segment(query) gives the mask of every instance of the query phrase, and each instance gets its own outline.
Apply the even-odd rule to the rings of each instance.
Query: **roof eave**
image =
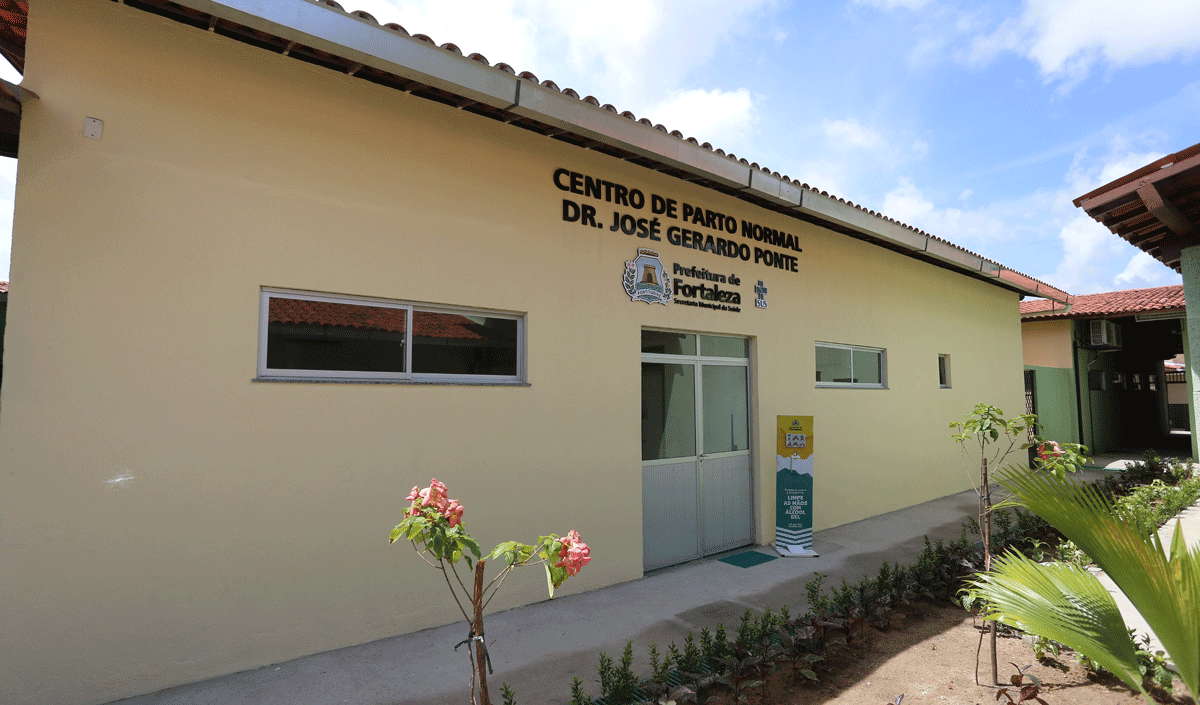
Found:
[[[267,4],[258,0],[180,0],[181,5],[369,66],[625,150],[671,168],[730,187],[833,224],[852,229],[922,257],[934,259],[951,268],[1020,293],[1066,303],[1067,293],[946,242],[799,185],[610,111],[360,18],[312,1]]]

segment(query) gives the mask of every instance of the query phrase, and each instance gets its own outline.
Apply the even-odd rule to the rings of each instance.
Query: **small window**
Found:
[[[398,302],[269,290],[263,290],[260,317],[259,377],[266,378],[302,378],[336,380],[373,380],[473,382],[522,381],[522,316],[463,309],[436,308]]]
[[[1147,387],[1149,391],[1157,391],[1158,379],[1157,375],[1147,375]]]
[[[938,366],[939,382],[940,388],[951,388],[950,365],[950,356],[946,354],[940,354],[938,357]]]
[[[816,382],[819,387],[843,387],[886,388],[885,350],[881,349],[828,343],[816,343]]]
[[[1142,382],[1141,375],[1137,373],[1130,374],[1130,380],[1133,391],[1142,391]]]
[[[1124,389],[1125,385],[1125,377],[1123,372],[1111,372],[1111,387],[1115,389]]]

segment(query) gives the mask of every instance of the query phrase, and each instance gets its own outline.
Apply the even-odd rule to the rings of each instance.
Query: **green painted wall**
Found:
[[[1035,371],[1035,385],[1036,405],[1039,423],[1043,426],[1041,434],[1044,438],[1061,442],[1078,443],[1078,417],[1074,391],[1075,387],[1074,369],[1068,368],[1057,368],[1026,365],[1025,370]]]
[[[1199,366],[1189,363],[1187,367],[1187,376],[1190,422],[1190,427],[1193,431],[1192,436],[1192,457],[1200,457],[1200,423],[1197,418],[1200,408],[1196,394],[1200,391]],[[1184,287],[1185,300],[1189,294],[1193,294],[1193,301],[1197,300],[1195,295],[1200,292],[1200,247],[1190,247],[1182,250],[1180,264]],[[1188,307],[1183,332],[1185,355],[1190,356],[1192,351],[1200,348],[1200,307]],[[1191,357],[1185,358],[1191,362]]]

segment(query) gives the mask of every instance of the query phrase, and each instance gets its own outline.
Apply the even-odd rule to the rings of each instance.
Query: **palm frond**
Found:
[[[985,600],[990,608],[984,619],[994,619],[1027,632],[1051,639],[1087,655],[1133,688],[1143,690],[1136,652],[1123,619],[1113,598],[1095,576],[1081,569],[1061,563],[1042,565],[1011,551],[994,560],[992,572],[978,574],[970,584],[973,591]]]
[[[1022,470],[1010,469],[1003,474],[1000,483],[1021,498],[1027,508],[1044,519],[1077,545],[1107,574],[1128,598],[1157,636],[1175,664],[1182,680],[1193,694],[1200,694],[1200,546],[1188,551],[1178,530],[1168,556],[1157,533],[1147,533],[1117,517],[1103,495],[1091,485]]]

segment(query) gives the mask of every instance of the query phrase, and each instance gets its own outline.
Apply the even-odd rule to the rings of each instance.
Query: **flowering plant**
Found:
[[[1061,443],[1045,440],[1039,438],[1035,446],[1037,456],[1034,460],[1035,467],[1055,475],[1059,480],[1064,479],[1066,474],[1080,470],[1088,461],[1086,446],[1072,443]]]
[[[574,529],[561,537],[555,534],[540,536],[533,545],[512,541],[500,543],[486,557],[482,557],[478,543],[466,532],[463,522],[464,508],[458,500],[450,499],[446,485],[434,478],[426,489],[414,486],[406,499],[410,504],[403,512],[404,519],[391,530],[389,545],[402,538],[409,541],[422,559],[430,566],[441,571],[460,611],[472,627],[466,643],[472,657],[472,702],[490,705],[485,670],[490,673],[491,668],[483,633],[482,611],[514,568],[540,563],[545,567],[549,596],[570,577],[577,574],[591,560],[589,547]],[[485,587],[483,570],[486,560],[503,559],[506,566]],[[463,559],[470,568],[474,558],[474,590],[470,590],[458,574],[456,564]],[[468,611],[460,597],[459,588],[472,609]],[[478,677],[480,698],[476,700],[476,677]]]

